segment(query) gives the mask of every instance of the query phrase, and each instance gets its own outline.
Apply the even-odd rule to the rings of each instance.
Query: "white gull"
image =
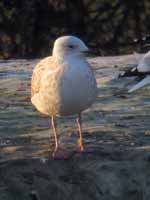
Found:
[[[130,88],[128,92],[130,93],[138,89],[139,89],[144,86],[150,84],[150,51],[148,51],[142,58],[139,62],[137,67],[132,69],[134,70],[132,71],[136,70],[140,73],[144,75],[145,73],[145,77],[139,82]]]
[[[97,87],[95,78],[92,70],[88,62],[86,61],[85,54],[88,50],[88,47],[78,38],[74,36],[64,36],[59,38],[55,41],[52,56],[44,58],[38,63],[33,72],[31,86],[31,101],[34,106],[42,113],[46,115],[51,117],[51,122],[55,139],[55,149],[52,155],[55,157],[59,150],[59,146],[58,135],[56,127],[56,116],[64,116],[76,114],[78,115],[77,121],[79,132],[79,140],[80,152],[84,151],[84,147],[82,135],[81,120],[81,112],[89,107],[94,101],[96,97],[97,93]]]

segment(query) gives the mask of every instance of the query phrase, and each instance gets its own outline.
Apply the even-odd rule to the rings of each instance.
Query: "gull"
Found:
[[[139,64],[135,67],[126,71],[118,76],[121,77],[127,77],[136,76],[140,77],[141,80],[136,84],[129,89],[128,92],[130,93],[137,90],[137,89],[141,89],[140,88],[145,86],[146,85],[150,84],[150,51],[148,51],[141,59],[138,63]],[[137,60],[139,60],[139,55],[136,53],[134,54]]]
[[[142,58],[139,62],[136,68],[133,68],[132,71],[134,74],[135,72],[140,76],[144,76],[144,78],[142,78],[142,80],[130,88],[128,92],[130,93],[138,89],[139,89],[144,86],[150,84],[150,51],[148,51]]]
[[[41,60],[36,66],[33,71],[31,83],[31,101],[38,111],[50,117],[51,117],[51,127],[52,127],[55,140],[55,148],[53,152],[53,157],[66,157],[61,153],[56,123],[56,117],[73,115],[77,113],[77,122],[79,133],[79,143],[80,151],[83,152],[84,150],[84,144],[82,134],[81,115],[82,111],[90,107],[95,100],[97,95],[97,87],[96,80],[90,65],[87,61],[85,54],[89,49],[82,40],[74,36],[62,36],[55,40],[52,55]]]

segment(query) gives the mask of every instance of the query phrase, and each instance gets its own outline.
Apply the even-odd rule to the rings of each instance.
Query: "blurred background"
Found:
[[[149,50],[150,35],[150,0],[98,0],[35,0],[0,0],[0,58],[33,58],[46,56],[50,54],[52,49],[53,43],[56,38],[60,36],[70,34],[78,36],[88,44],[88,46],[95,49],[98,55],[114,55],[131,53],[136,50],[143,53],[148,48]]]

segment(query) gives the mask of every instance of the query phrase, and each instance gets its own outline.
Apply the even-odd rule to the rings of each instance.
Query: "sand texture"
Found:
[[[51,155],[54,145],[54,141],[49,119],[36,111],[30,102],[30,81],[33,68],[38,60],[0,60],[0,200],[69,200],[145,200],[150,199],[150,96],[150,87],[148,86],[130,94],[126,91],[138,81],[138,78],[128,78],[116,79],[118,73],[137,64],[137,59],[132,55],[125,56],[94,58],[89,59],[93,67],[99,90],[98,96],[96,102],[87,110],[83,114],[83,133],[86,147],[92,148],[94,152],[81,154],[74,151],[76,149],[78,136],[75,121],[75,116],[58,119],[58,130],[60,134],[61,146],[73,152],[68,160],[53,160]]]

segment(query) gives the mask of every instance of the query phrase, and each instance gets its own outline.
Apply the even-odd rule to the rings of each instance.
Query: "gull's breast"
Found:
[[[33,97],[32,99],[32,103],[36,106],[39,111],[45,114],[50,115],[70,115],[79,113],[84,110],[88,108],[94,101],[96,97],[97,92],[96,81],[93,73],[88,63],[82,62],[84,63],[73,63],[73,65],[66,65],[63,67],[58,68],[54,73],[45,72],[45,73],[42,78],[40,92]]]
[[[88,108],[94,101],[96,97],[97,93],[96,81],[93,73],[89,66],[82,64],[84,65],[70,67],[63,75],[61,79],[60,90],[61,107],[60,111],[60,115],[69,115],[77,113],[79,113],[84,110]]]
[[[148,55],[144,57],[139,63],[137,67],[138,71],[141,72],[150,72],[150,56]]]

